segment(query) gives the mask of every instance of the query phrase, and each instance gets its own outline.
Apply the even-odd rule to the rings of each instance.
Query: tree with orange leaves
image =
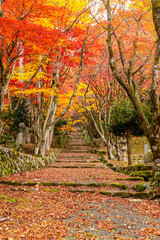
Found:
[[[0,62],[4,65],[8,61],[10,76],[7,74],[3,81],[6,91],[0,91],[2,94],[1,100],[5,95],[8,88],[8,94],[15,95],[19,97],[28,97],[30,104],[30,111],[32,122],[32,131],[34,134],[35,154],[39,154],[44,155],[48,137],[51,132],[51,140],[54,125],[57,120],[65,114],[70,107],[73,99],[75,95],[83,66],[83,62],[90,62],[91,53],[89,49],[96,40],[98,36],[96,29],[92,28],[94,33],[89,29],[90,19],[87,13],[87,5],[85,1],[74,1],[66,0],[65,2],[59,1],[49,1],[51,2],[41,1],[36,2],[22,0],[18,2],[14,1],[10,3],[6,0],[3,4],[4,14],[1,20],[2,24],[1,30],[4,34],[4,42],[8,33],[9,44],[14,44],[11,54],[13,61],[11,64],[8,56],[8,52],[3,49],[4,45],[1,41],[3,55]],[[66,102],[65,106],[59,114],[56,121],[57,108],[59,103],[59,97],[66,87],[65,93],[69,84],[72,84],[71,93]],[[11,21],[11,30],[5,33],[6,21]],[[20,69],[18,60],[23,57],[23,69]],[[3,112],[4,104],[2,99],[2,110]]]
[[[159,60],[160,51],[159,44],[159,38],[158,41],[154,32],[154,27],[152,19],[151,4],[148,0],[134,1],[112,1],[108,0],[106,1],[102,0],[103,10],[106,9],[107,20],[101,22],[107,33],[107,43],[109,55],[110,68],[111,68],[114,78],[116,79],[126,92],[136,110],[138,116],[143,130],[150,144],[155,163],[158,163],[160,158],[160,132],[159,101],[159,92],[158,84],[159,80],[158,76]],[[140,96],[140,92],[147,87],[150,88],[148,99],[152,102],[152,123],[150,124],[147,119],[142,108],[142,104],[143,100]],[[158,1],[152,1],[153,7],[153,14],[157,32],[159,32],[158,15],[159,8]],[[152,51],[156,52],[154,58]]]
[[[39,37],[46,35],[46,40],[51,43],[51,39],[48,35],[52,33],[49,29],[45,29],[35,23],[34,20],[42,13],[42,9],[44,9],[45,5],[36,0],[32,1],[12,1],[4,0],[0,2],[0,56],[0,115],[1,117],[4,109],[5,94],[6,95],[10,81],[11,80],[16,66],[18,66],[18,60],[20,57],[34,54],[35,55],[39,54],[43,46],[43,57],[40,62],[32,77],[28,82],[32,80],[35,77],[44,61],[45,61],[49,51],[50,47],[44,47],[44,39]],[[2,120],[0,116],[0,123],[2,128]],[[22,49],[22,45],[25,50],[24,52]]]

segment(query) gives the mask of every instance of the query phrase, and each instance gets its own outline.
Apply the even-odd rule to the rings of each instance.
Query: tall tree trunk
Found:
[[[118,139],[119,141],[118,136],[116,136],[115,147],[115,149],[116,153],[115,151],[116,158],[119,162],[121,159],[120,149]]]
[[[128,166],[131,165],[132,165],[132,152],[131,137],[131,133],[130,129],[127,129],[127,133],[126,137],[127,141],[127,147],[128,161]]]
[[[103,3],[107,11],[108,23],[109,21],[108,28],[108,35],[107,42],[109,54],[110,64],[111,69],[114,76],[126,92],[136,110],[142,128],[146,136],[149,141],[155,162],[159,160],[156,159],[160,159],[160,134],[159,130],[160,126],[159,101],[159,97],[157,92],[158,80],[159,67],[160,51],[160,38],[157,39],[157,43],[156,48],[154,65],[152,83],[151,87],[150,96],[152,104],[152,113],[153,115],[152,120],[152,124],[150,125],[144,113],[142,108],[142,104],[139,97],[137,96],[137,92],[134,86],[137,85],[132,78],[131,82],[130,79],[124,80],[123,75],[119,74],[119,72],[114,58],[115,54],[112,41],[114,30],[112,24],[112,11],[111,7],[110,0],[102,0]],[[153,12],[153,18],[158,36],[160,36],[160,0],[152,0]],[[132,74],[133,73],[130,69],[126,69]],[[136,50],[136,44],[135,46],[135,52]],[[131,61],[133,62],[134,57]]]
[[[50,134],[48,132],[45,143],[45,148],[48,152],[50,149],[50,143],[49,139],[50,141],[49,136]]]
[[[39,154],[40,142],[38,137],[34,135],[34,154],[37,155]]]
[[[53,126],[49,133],[49,144],[51,148],[51,146],[54,132],[54,126]]]
[[[46,144],[46,137],[43,137],[41,140],[41,142],[39,150],[39,155],[42,157],[44,157],[45,153],[46,148],[45,150]]]
[[[107,142],[107,150],[108,158],[109,160],[114,159],[114,157],[112,153],[112,145],[109,139]]]
[[[159,39],[160,39],[160,0],[151,0],[152,5],[152,9],[153,19],[156,31]]]

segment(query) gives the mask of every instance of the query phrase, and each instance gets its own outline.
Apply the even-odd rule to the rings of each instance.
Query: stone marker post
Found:
[[[121,153],[122,151],[121,157],[122,161],[127,161],[127,146],[126,139],[122,138],[121,138],[120,142],[121,146]]]

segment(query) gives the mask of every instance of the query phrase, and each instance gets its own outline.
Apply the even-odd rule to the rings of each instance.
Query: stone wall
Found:
[[[156,187],[158,187],[158,188],[160,192],[160,158],[159,161],[157,159],[156,165],[153,166],[140,164],[128,166],[121,167],[117,167],[116,170],[116,171],[133,176],[134,177],[141,177],[146,181],[148,181],[153,182]]]
[[[49,164],[54,163],[54,162],[57,157],[58,153],[57,151],[53,152],[42,158],[41,157],[37,157],[19,152],[14,150],[15,149],[11,149],[0,146],[0,177],[3,177],[9,174],[17,173],[18,172],[34,170],[36,169],[43,168]]]

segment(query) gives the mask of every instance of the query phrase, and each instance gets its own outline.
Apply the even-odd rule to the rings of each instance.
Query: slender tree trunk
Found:
[[[41,140],[40,148],[39,149],[39,153],[41,157],[44,157],[45,153],[46,148],[45,150],[46,144],[46,139],[44,136]]]
[[[112,151],[112,145],[109,139],[108,138],[107,145],[107,150],[108,158],[109,160],[114,159],[114,157]]]
[[[0,86],[0,112],[2,113],[4,109],[4,105],[5,91],[5,87],[4,86]]]
[[[54,126],[53,126],[49,133],[49,145],[51,146],[54,132]]]
[[[36,136],[34,136],[34,154],[37,155],[39,154],[40,142],[38,137]]]
[[[155,28],[157,32],[158,37],[160,40],[160,0],[151,0],[152,6],[153,21],[154,21]]]
[[[29,127],[26,127],[25,132],[25,142],[27,143],[31,143],[31,137],[29,129]]]
[[[149,141],[155,162],[156,162],[157,159],[160,159],[160,133],[158,130],[160,127],[159,101],[159,97],[157,92],[158,78],[159,67],[160,51],[160,41],[158,37],[156,48],[153,75],[151,89],[150,93],[152,105],[152,113],[153,115],[152,120],[152,124],[150,125],[144,113],[142,108],[142,104],[137,96],[137,91],[135,91],[134,85],[132,85],[129,80],[128,78],[128,82],[124,81],[124,80],[123,76],[119,74],[115,61],[114,56],[114,52],[112,40],[114,30],[112,24],[112,12],[110,2],[110,0],[106,1],[102,0],[107,11],[108,21],[109,21],[108,28],[108,35],[107,42],[109,54],[110,64],[111,69],[114,76],[126,92],[136,110],[142,128],[145,134],[145,135]],[[160,0],[152,0],[153,12],[153,17],[155,25],[155,28],[159,38],[160,34]],[[133,83],[133,78],[132,81]]]
[[[49,142],[50,139],[48,138],[50,137],[49,134],[50,136],[49,132],[46,138],[45,144],[45,148],[48,152],[50,149],[50,140]]]
[[[118,136],[116,136],[115,149],[116,153],[116,157],[119,162],[121,159],[120,149],[118,141]]]
[[[131,165],[132,165],[132,152],[131,137],[131,132],[129,128],[127,131],[126,140],[127,138],[127,147],[128,161],[128,166]]]

